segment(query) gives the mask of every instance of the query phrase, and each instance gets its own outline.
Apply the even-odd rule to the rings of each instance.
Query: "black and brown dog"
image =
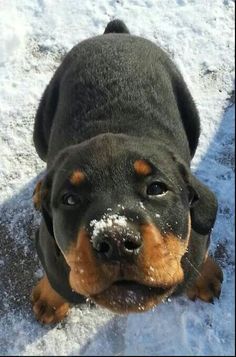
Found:
[[[210,234],[216,217],[217,203],[215,195],[190,172],[190,163],[197,147],[200,131],[199,116],[189,91],[179,71],[164,51],[148,40],[130,35],[123,21],[115,20],[108,24],[103,35],[83,41],[71,50],[57,70],[44,93],[37,112],[34,130],[34,143],[40,158],[47,162],[47,174],[37,186],[34,195],[35,204],[40,207],[43,217],[36,241],[37,251],[45,271],[45,275],[34,288],[32,294],[33,309],[38,320],[45,323],[57,322],[67,314],[70,304],[80,302],[82,297],[87,297],[99,304],[117,312],[144,311],[163,301],[168,296],[186,291],[191,299],[199,298],[212,303],[213,297],[219,297],[222,278],[222,271],[207,254]]]

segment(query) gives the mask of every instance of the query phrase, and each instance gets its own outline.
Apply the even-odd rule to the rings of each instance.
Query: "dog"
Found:
[[[36,236],[36,250],[46,274],[33,289],[31,296],[33,310],[38,321],[45,323],[55,323],[67,316],[71,304],[78,304],[86,298],[117,313],[143,312],[164,301],[170,296],[185,293],[192,300],[199,298],[204,301],[211,302],[220,296],[223,275],[221,269],[208,254],[210,235],[216,218],[217,200],[214,194],[190,172],[190,164],[197,148],[200,132],[200,122],[198,112],[185,82],[176,66],[165,52],[149,40],[131,35],[125,24],[120,19],[109,22],[103,34],[83,41],[77,45],[67,54],[45,90],[36,113],[33,138],[38,156],[47,163],[46,174],[36,187],[33,197],[35,205],[42,213],[42,221]]]

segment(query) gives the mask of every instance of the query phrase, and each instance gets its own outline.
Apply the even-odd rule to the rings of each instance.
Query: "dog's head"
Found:
[[[171,294],[184,279],[184,273],[181,261],[188,248],[191,229],[191,209],[199,198],[192,176],[186,167],[175,158],[177,157],[164,147],[154,148],[151,142],[145,143],[124,135],[104,134],[78,145],[72,146],[60,153],[40,185],[41,210],[49,232],[55,239],[70,269],[69,277],[71,288],[78,293],[89,297],[98,303],[115,311],[124,312],[145,310],[157,304]],[[195,220],[196,229],[207,229],[201,213]],[[208,226],[212,225],[212,217],[208,219]]]

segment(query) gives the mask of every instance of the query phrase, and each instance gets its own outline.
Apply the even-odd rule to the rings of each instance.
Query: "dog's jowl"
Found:
[[[34,194],[34,204],[42,213],[42,221],[36,236],[36,250],[46,273],[33,290],[32,297],[33,310],[38,320],[45,323],[57,322],[64,318],[70,306],[88,298],[103,306],[120,313],[145,311],[165,300],[168,296],[185,292],[193,300],[198,298],[211,303],[214,297],[219,297],[222,279],[221,269],[207,254],[210,238],[217,211],[217,201],[213,193],[191,173],[190,164],[196,150],[200,133],[200,123],[197,109],[181,74],[165,52],[148,40],[131,35],[122,21],[114,20],[108,24],[103,34],[81,42],[70,51],[54,74],[41,99],[35,120],[34,133],[34,144],[39,157],[47,163],[46,174],[36,187]]]

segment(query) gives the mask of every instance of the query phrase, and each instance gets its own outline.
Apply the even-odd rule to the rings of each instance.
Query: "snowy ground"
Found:
[[[70,0],[0,0],[0,177],[0,355],[7,355],[176,355],[187,355],[200,356],[215,355],[234,356],[234,285],[234,143],[234,1],[226,0]],[[87,305],[73,308],[65,322],[53,327],[45,327],[38,324],[32,314],[29,302],[30,290],[42,273],[34,250],[33,237],[40,218],[33,210],[31,197],[35,182],[46,166],[36,155],[32,142],[32,130],[35,111],[44,88],[66,52],[76,43],[88,37],[102,33],[108,21],[114,17],[123,19],[133,34],[148,38],[167,50],[182,72],[195,99],[202,121],[202,133],[199,148],[192,167],[196,174],[217,194],[220,206],[210,248],[211,252],[222,266],[225,276],[221,298],[214,305],[189,301],[184,297],[174,299],[146,313],[121,316],[113,314],[101,308]]]

